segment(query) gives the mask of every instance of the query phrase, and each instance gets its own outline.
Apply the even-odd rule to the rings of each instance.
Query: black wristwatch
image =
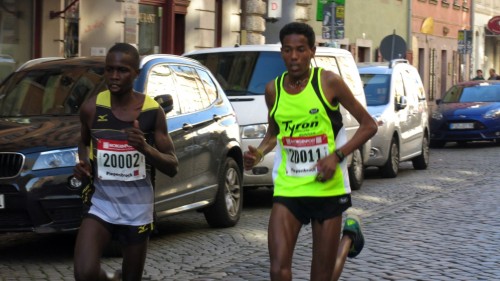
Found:
[[[345,157],[344,153],[339,149],[336,149],[334,152],[334,153],[338,158],[339,159],[339,163],[343,161]]]

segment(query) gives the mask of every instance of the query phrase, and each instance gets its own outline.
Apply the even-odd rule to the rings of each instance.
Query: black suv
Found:
[[[0,86],[0,232],[14,232],[31,231],[42,233],[73,231],[79,227],[83,208],[81,197],[82,184],[72,177],[73,169],[78,159],[77,150],[80,129],[79,108],[83,101],[106,88],[103,78],[104,68],[104,57],[91,58],[51,59],[33,63],[19,69],[6,78]],[[242,208],[242,151],[240,145],[240,132],[235,113],[224,92],[212,75],[205,67],[193,60],[172,55],[151,55],[141,59],[141,72],[135,83],[135,90],[156,98],[160,97],[171,101],[172,105],[166,112],[169,133],[173,139],[179,163],[179,173],[172,179],[159,171],[155,173],[155,217],[158,222],[173,214],[196,209],[203,212],[209,225],[215,227],[234,226],[239,219]]]

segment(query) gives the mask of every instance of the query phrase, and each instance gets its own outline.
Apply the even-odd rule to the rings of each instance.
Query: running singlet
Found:
[[[91,146],[91,156],[94,172],[94,178],[93,182],[95,190],[91,200],[91,206],[89,212],[110,223],[125,225],[143,225],[153,222],[153,214],[154,194],[151,179],[151,166],[147,163],[144,155],[128,144],[126,134],[120,130],[134,126],[132,122],[122,121],[115,117],[111,110],[110,101],[111,95],[109,91],[99,93],[96,103],[96,111],[91,130],[92,141]],[[159,105],[150,96],[145,96],[144,104],[138,118],[140,130],[144,133],[147,142],[151,144],[153,137]]]
[[[316,181],[317,170],[315,166],[318,160],[332,153],[336,147],[341,147],[347,141],[345,130],[342,124],[342,119],[339,102],[334,106],[329,103],[323,93],[321,86],[321,68],[313,68],[308,83],[300,93],[292,94],[286,93],[283,83],[287,71],[275,80],[276,96],[274,105],[270,112],[270,116],[275,120],[279,128],[279,132],[277,136],[277,145],[273,170],[274,190],[274,196],[297,197],[322,197],[343,195],[351,192],[348,178],[346,161],[339,163],[332,179],[324,183]]]

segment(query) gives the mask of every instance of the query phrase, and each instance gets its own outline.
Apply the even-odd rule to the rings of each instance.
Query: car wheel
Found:
[[[387,178],[394,178],[397,176],[399,169],[399,147],[395,139],[393,138],[390,145],[389,153],[387,161],[385,165],[381,167],[380,166],[380,170],[382,177]]]
[[[220,171],[218,181],[218,189],[214,203],[203,211],[208,224],[212,227],[230,227],[236,225],[240,217],[243,203],[242,180],[242,173],[234,158],[227,158]]]
[[[445,146],[446,142],[444,141],[435,140],[431,140],[430,143],[430,147],[435,148],[441,148]]]
[[[361,187],[363,183],[364,179],[364,168],[362,156],[361,151],[358,149],[352,153],[352,159],[351,164],[348,169],[348,172],[350,184],[352,190],[359,190]]]
[[[428,136],[426,135],[425,134],[422,140],[422,150],[420,155],[412,159],[413,167],[418,170],[422,170],[427,168],[429,163],[429,145]]]

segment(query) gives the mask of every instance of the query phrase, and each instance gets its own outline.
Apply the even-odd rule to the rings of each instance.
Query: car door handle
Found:
[[[193,126],[192,124],[184,123],[182,127],[184,131],[190,130],[194,127]]]
[[[218,121],[219,121],[223,118],[219,115],[215,114],[213,116],[213,120]]]

